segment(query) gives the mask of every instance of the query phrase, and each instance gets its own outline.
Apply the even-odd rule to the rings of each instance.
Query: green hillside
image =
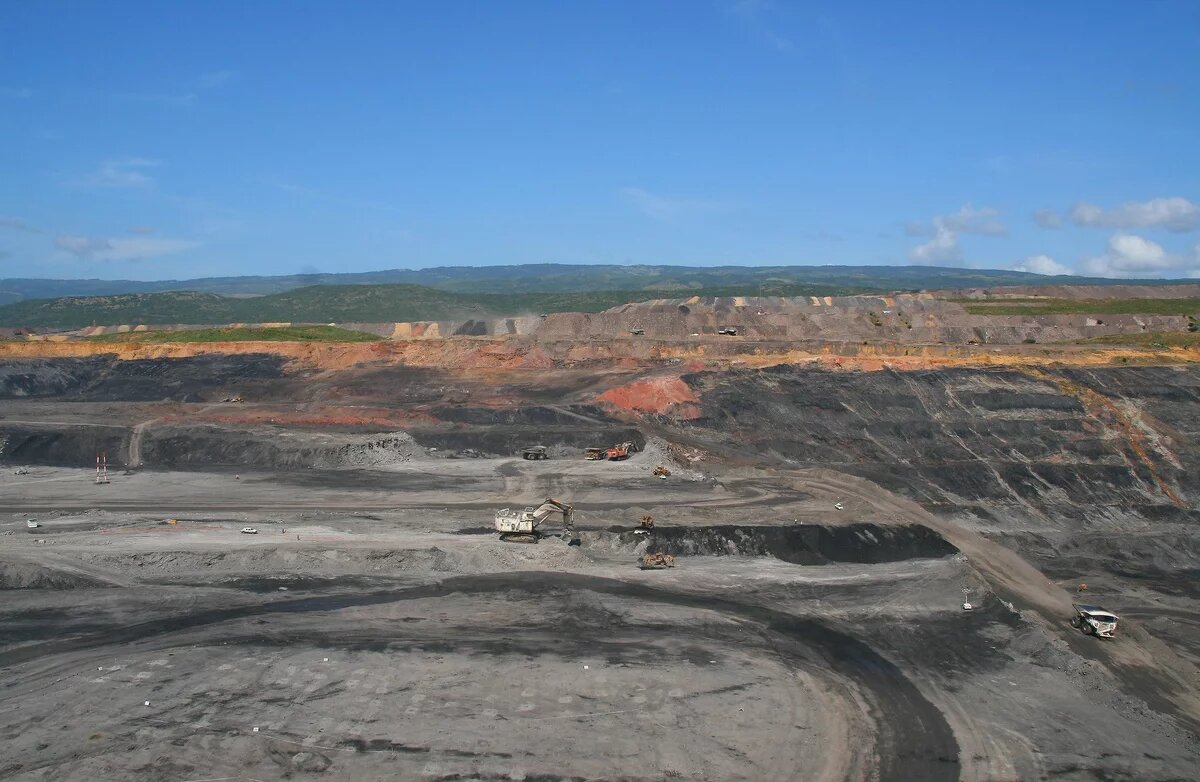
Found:
[[[281,342],[370,342],[383,341],[382,337],[369,333],[325,325],[273,327],[231,327],[173,331],[141,331],[102,335],[86,338],[90,341],[106,343],[172,343],[260,341]]]
[[[158,281],[96,280],[0,279],[0,305],[21,300],[179,291],[192,291],[230,295],[268,295],[316,285],[417,285],[464,293],[514,293],[600,291],[643,291],[675,291],[691,293],[733,286],[790,285],[823,287],[828,294],[847,287],[882,291],[956,288],[1024,284],[1135,284],[1139,282],[1077,277],[1049,277],[1025,272],[918,266],[737,266],[699,267],[656,265],[573,265],[548,263],[499,266],[470,266],[385,270],[355,273],[319,273],[273,276],[250,276]],[[1145,281],[1168,285],[1173,281]]]
[[[867,291],[864,287],[767,283],[759,285],[736,285],[689,290],[618,290],[591,292],[461,293],[414,285],[359,285],[313,286],[260,297],[226,297],[202,292],[165,292],[28,300],[0,307],[0,326],[34,328],[79,328],[94,325],[147,324],[224,324],[240,322],[298,322],[302,323],[407,321],[478,318],[568,311],[595,312],[630,302],[695,295],[712,296],[758,295],[842,295]]]

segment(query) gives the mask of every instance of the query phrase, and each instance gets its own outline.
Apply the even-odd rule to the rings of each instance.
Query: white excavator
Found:
[[[552,515],[561,513],[563,518],[562,538],[570,542],[576,537],[572,524],[573,506],[548,497],[541,505],[527,507],[523,510],[505,508],[496,512],[495,519],[495,528],[503,542],[524,543],[537,543],[540,538],[548,536],[539,529],[542,523]]]

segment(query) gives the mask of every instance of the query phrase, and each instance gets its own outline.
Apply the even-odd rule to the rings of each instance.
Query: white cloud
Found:
[[[730,210],[728,206],[717,202],[689,199],[658,195],[636,187],[626,187],[621,192],[624,198],[645,215],[657,220],[666,221],[690,217],[722,213]]]
[[[288,182],[276,182],[275,186],[285,192],[302,197],[363,209],[367,209],[398,213],[403,210],[393,204],[372,200],[345,196],[338,193]]]
[[[76,235],[60,235],[55,238],[54,243],[56,247],[80,257],[90,257],[96,253],[111,249],[111,245],[106,239]]]
[[[197,88],[206,89],[212,89],[221,86],[237,79],[239,75],[238,72],[231,70],[220,70],[202,74],[196,81]]]
[[[999,220],[999,211],[989,207],[975,208],[968,203],[955,213],[937,216],[929,223],[907,223],[903,229],[908,236],[931,236],[930,240],[913,248],[909,255],[911,260],[917,263],[962,263],[963,255],[959,242],[960,234],[976,234],[990,236],[1003,236],[1007,234],[1007,226]]]
[[[734,0],[727,5],[728,11],[740,20],[748,32],[764,41],[780,52],[790,52],[796,49],[796,43],[775,31],[772,20],[777,8],[771,0]]]
[[[203,73],[186,83],[178,85],[178,91],[162,92],[133,92],[115,93],[112,97],[118,100],[135,103],[153,104],[167,108],[189,110],[194,108],[200,100],[202,92],[216,89],[236,80],[240,74],[233,70],[217,70]]]
[[[147,188],[154,185],[154,179],[144,171],[159,165],[159,161],[140,158],[127,158],[104,161],[95,171],[81,179],[77,184],[92,188]]]
[[[42,233],[39,229],[27,222],[18,218],[4,217],[0,217],[0,228],[27,233]]]
[[[1027,258],[1021,263],[1013,268],[1014,271],[1019,271],[1047,275],[1070,275],[1075,272],[1046,255],[1036,255]]]
[[[910,222],[903,225],[905,234],[911,236],[936,236],[941,228],[959,234],[967,233],[994,236],[1002,236],[1008,233],[1007,226],[1000,221],[998,210],[989,207],[975,208],[968,203],[955,213],[936,216],[929,222]]]
[[[1056,229],[1061,228],[1063,221],[1062,215],[1055,210],[1049,209],[1039,209],[1033,213],[1032,218],[1037,225],[1046,229]]]
[[[1133,234],[1119,233],[1109,238],[1107,251],[1103,255],[1084,259],[1081,269],[1087,274],[1110,277],[1159,277],[1171,272],[1183,273],[1190,267],[1200,267],[1200,244],[1195,248],[1191,256],[1169,252],[1156,242]]]
[[[960,263],[964,260],[957,233],[939,224],[936,229],[934,237],[927,242],[917,246],[910,253],[910,259],[917,264]]]
[[[935,218],[935,227],[939,222],[948,229],[957,233],[971,233],[992,236],[1002,236],[1007,234],[1008,229],[999,219],[999,211],[993,208],[987,207],[974,209],[969,203],[955,213]]]
[[[140,261],[185,251],[199,246],[198,242],[188,240],[145,237],[128,237],[106,238],[75,235],[58,235],[54,242],[56,247],[83,259],[105,261]]]
[[[1200,206],[1185,198],[1178,197],[1152,199],[1145,202],[1131,202],[1110,210],[1085,202],[1077,203],[1068,214],[1075,224],[1083,226],[1125,229],[1140,228],[1161,228],[1174,232],[1185,232],[1200,229]]]
[[[197,100],[198,96],[194,91],[184,93],[118,93],[114,97],[120,100],[138,103],[145,103],[158,104],[166,107],[188,109],[193,107]]]
[[[1119,256],[1126,259],[1136,268],[1164,268],[1169,266],[1169,257],[1161,245],[1139,236],[1131,234],[1118,234],[1111,238],[1109,244],[1110,250]]]

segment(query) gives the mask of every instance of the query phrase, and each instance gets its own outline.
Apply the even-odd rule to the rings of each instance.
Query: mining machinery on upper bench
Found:
[[[502,541],[518,543],[537,543],[540,538],[547,536],[539,530],[540,525],[552,515],[561,513],[563,518],[563,529],[560,537],[569,542],[574,541],[575,533],[572,523],[573,506],[558,501],[548,497],[540,506],[530,506],[521,511],[505,508],[495,513],[495,527]]]

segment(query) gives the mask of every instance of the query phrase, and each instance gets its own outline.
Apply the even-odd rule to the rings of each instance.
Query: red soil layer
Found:
[[[680,419],[694,419],[700,417],[699,399],[688,385],[680,377],[660,377],[640,380],[608,390],[598,396],[597,400],[623,410],[645,413],[665,414]]]

